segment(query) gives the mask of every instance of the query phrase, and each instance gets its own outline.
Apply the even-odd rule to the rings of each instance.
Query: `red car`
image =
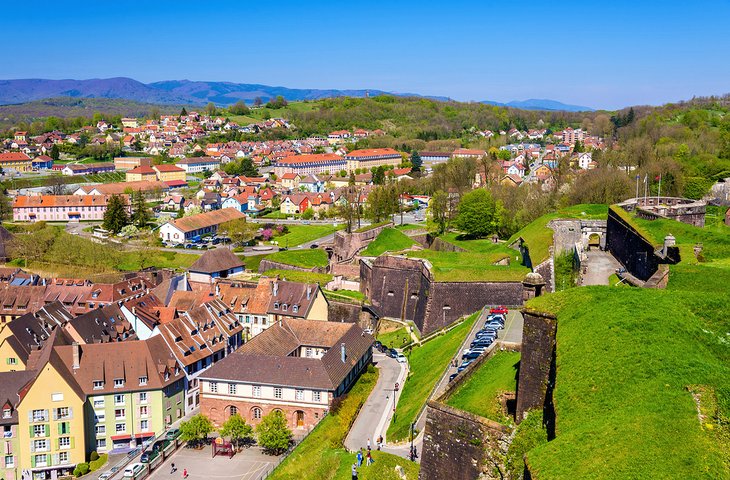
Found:
[[[500,306],[498,307],[490,308],[490,314],[501,314],[505,315],[508,313],[508,309],[504,306]]]

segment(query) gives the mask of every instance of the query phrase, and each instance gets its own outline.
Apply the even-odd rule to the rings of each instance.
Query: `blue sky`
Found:
[[[502,101],[544,98],[599,108],[614,108],[637,104],[657,104],[704,95],[730,93],[730,2],[624,1],[543,2],[402,0],[358,2],[222,1],[157,1],[149,2],[31,2],[8,2],[0,17],[5,59],[0,70],[0,78],[99,78],[126,76],[145,82],[178,79],[256,83],[301,88],[367,88],[445,96],[460,100],[488,100]]]

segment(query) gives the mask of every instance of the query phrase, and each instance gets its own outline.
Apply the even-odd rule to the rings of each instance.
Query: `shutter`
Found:
[[[52,461],[52,457],[50,453],[46,455],[46,460],[48,465],[50,465]]]
[[[56,438],[54,439],[55,443],[55,450],[59,450],[60,448],[60,439],[58,438]]]
[[[28,413],[28,419],[29,423],[33,423],[33,414],[32,410],[29,410]],[[31,430],[32,432],[32,427]],[[32,437],[32,434],[31,435]]]
[[[75,444],[74,437],[70,437],[70,448],[73,449],[75,448]]]
[[[52,414],[53,412],[53,420],[56,421],[58,420],[58,411],[57,409],[53,409]]]
[[[33,438],[34,436],[34,429],[33,425],[30,425],[29,428],[29,434],[30,438]]]
[[[61,435],[62,433],[62,428],[63,422],[61,422],[57,424],[58,434]]]
[[[59,454],[53,454],[52,459],[53,457],[53,465],[57,465],[60,464],[60,458]]]
[[[49,417],[49,411],[47,410],[42,411],[44,412],[44,420],[47,421],[48,421]]]
[[[66,429],[65,433],[68,434],[72,433],[70,431],[70,422],[65,422],[66,424]]]
[[[73,410],[70,406],[68,409],[68,419],[73,419]]]
[[[32,439],[30,442],[30,450],[31,452],[35,452],[35,443]]]
[[[48,424],[45,424],[44,427],[44,436],[47,437],[50,435],[50,429]]]
[[[31,458],[31,467],[33,467],[33,469],[36,465],[36,459],[35,455],[32,455]]]

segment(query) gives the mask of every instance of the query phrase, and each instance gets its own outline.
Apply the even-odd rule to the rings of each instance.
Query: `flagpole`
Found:
[[[661,187],[662,175],[660,172],[659,180],[658,191],[657,202],[657,206],[658,206],[660,201],[659,198],[661,194]]]
[[[638,203],[639,193],[639,181],[640,175],[636,175],[636,197]]]

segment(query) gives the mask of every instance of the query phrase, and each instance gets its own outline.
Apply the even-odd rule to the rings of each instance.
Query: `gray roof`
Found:
[[[209,274],[243,267],[244,263],[241,259],[227,248],[217,248],[212,250],[208,250],[189,267],[189,271]]]

